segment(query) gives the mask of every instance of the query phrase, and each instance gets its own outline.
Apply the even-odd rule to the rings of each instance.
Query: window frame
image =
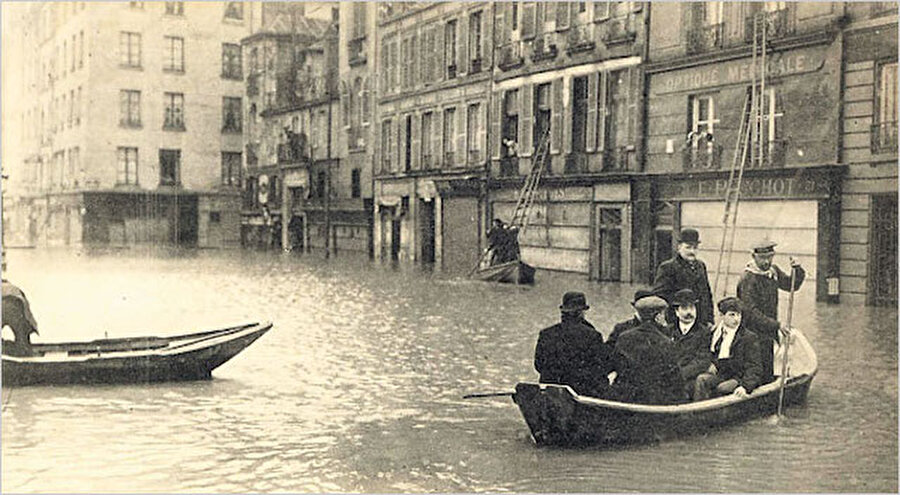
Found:
[[[165,9],[164,11],[166,15],[175,16],[184,16],[184,1],[165,1]]]
[[[121,89],[119,93],[120,94],[119,103],[119,126],[129,128],[142,128],[141,109],[141,90]]]
[[[241,152],[225,151],[221,151],[221,185],[229,187],[239,187],[242,183],[242,163],[243,157]]]
[[[163,98],[164,106],[164,115],[163,130],[178,131],[185,131],[184,94],[175,92],[164,92]],[[180,119],[176,119],[176,114],[180,114]]]
[[[242,116],[242,97],[237,97],[223,96],[222,101],[223,117],[221,131],[223,133],[241,133],[243,129]],[[232,116],[231,123],[229,125],[229,115]]]
[[[119,44],[119,66],[123,68],[142,69],[142,36],[140,32],[126,31],[120,31]]]
[[[232,80],[243,80],[242,69],[242,56],[241,45],[232,43],[222,43],[221,74],[221,78]]]
[[[184,38],[175,36],[164,36],[164,46],[163,71],[170,73],[185,73],[184,62]]]
[[[159,148],[159,186],[174,186],[176,187],[181,185],[181,180],[182,156],[181,149]],[[163,180],[169,178],[164,175],[164,155],[170,155],[175,158],[174,164],[174,168],[171,180]]]
[[[137,147],[131,147],[121,146],[117,148],[116,185],[124,186],[131,185],[138,185],[138,177],[139,155]],[[129,152],[133,151],[133,161],[128,159],[132,156]],[[128,166],[133,164],[133,168]],[[121,168],[124,163],[124,169]]]
[[[228,1],[224,3],[223,20],[230,21],[238,21],[242,23],[244,19],[244,8],[243,2]],[[233,7],[237,7],[233,10],[232,9]]]

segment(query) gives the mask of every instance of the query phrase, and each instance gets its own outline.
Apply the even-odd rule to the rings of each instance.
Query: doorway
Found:
[[[894,194],[872,195],[871,223],[870,261],[869,288],[868,304],[879,306],[897,306],[898,292],[898,261],[897,257],[898,241],[898,205],[897,198]]]
[[[421,199],[419,204],[421,237],[421,259],[424,264],[430,264],[435,262],[435,209],[433,200],[427,200]]]
[[[603,281],[621,281],[622,269],[622,208],[599,208],[599,228],[598,245],[599,249],[598,280]]]

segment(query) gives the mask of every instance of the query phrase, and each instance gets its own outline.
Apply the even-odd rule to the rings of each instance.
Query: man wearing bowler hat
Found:
[[[680,371],[675,359],[674,343],[663,332],[667,302],[656,295],[639,299],[634,305],[640,316],[641,323],[636,327],[626,331],[619,337],[615,345],[614,358],[617,376],[612,388],[613,398],[626,402],[650,404],[672,404],[686,402],[687,396]]]
[[[778,290],[791,291],[791,275],[783,271],[773,263],[776,243],[769,239],[764,239],[752,245],[752,259],[746,266],[737,287],[737,295],[743,304],[747,326],[760,337],[760,349],[763,369],[762,384],[774,381],[774,341],[779,338],[779,333],[788,337],[790,331],[783,323],[778,322]],[[798,261],[791,258],[790,265],[794,273],[794,290],[799,289],[805,278],[805,272]]]
[[[584,319],[584,313],[589,307],[582,292],[568,292],[564,294],[562,304],[559,308],[561,312],[561,322],[545,329],[541,330],[535,350],[534,367],[540,374],[540,383],[568,384],[579,394],[601,397],[607,392],[609,385],[608,375],[612,370],[612,364],[602,334]]]
[[[712,324],[714,320],[712,297],[706,266],[703,261],[697,259],[697,251],[700,240],[698,231],[691,228],[685,228],[679,233],[676,256],[660,264],[657,270],[653,290],[655,294],[672,303],[674,295],[677,291],[685,288],[691,289],[698,298],[697,307],[697,318],[700,322]],[[674,314],[670,310],[669,315],[670,321],[674,321]]]
[[[709,345],[712,333],[712,326],[707,323],[697,321],[696,296],[691,289],[681,289],[674,294],[672,304],[675,309],[676,320],[668,328],[668,332],[674,343],[676,360],[686,385],[686,391],[689,395],[693,389],[693,383],[697,376],[707,369],[712,361],[709,349]]]

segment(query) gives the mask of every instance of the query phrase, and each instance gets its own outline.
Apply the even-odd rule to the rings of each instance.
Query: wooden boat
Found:
[[[684,435],[707,432],[714,428],[745,421],[753,418],[775,414],[778,406],[780,379],[759,387],[744,399],[732,395],[679,405],[650,405],[626,403],[578,395],[567,385],[519,383],[512,395],[531,431],[531,435],[536,444],[568,446],[583,445],[601,445],[651,442]],[[817,358],[811,346],[801,332],[794,330],[794,338],[789,351],[789,370],[784,392],[784,407],[803,404],[817,370]]]
[[[534,279],[535,269],[531,266],[519,260],[512,261],[492,266],[482,267],[473,272],[472,277],[484,281],[518,284],[534,284]]]
[[[79,383],[125,383],[209,379],[213,370],[235,356],[269,330],[273,324],[266,322],[245,324],[228,328],[170,337],[144,337],[96,340],[91,342],[40,344],[33,344],[31,356],[13,355],[12,346],[4,345],[2,360],[2,386]]]

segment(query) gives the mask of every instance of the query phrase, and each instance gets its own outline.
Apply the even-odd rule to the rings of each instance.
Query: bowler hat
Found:
[[[717,306],[720,313],[724,314],[730,311],[741,313],[743,312],[742,304],[739,298],[733,297],[727,297],[721,300],[720,300]]]
[[[765,254],[774,253],[774,248],[777,244],[777,243],[767,238],[759,241],[752,245],[752,252],[756,254]]]
[[[559,307],[562,312],[572,312],[586,310],[590,307],[586,303],[586,299],[584,294],[580,292],[566,292],[563,297],[561,306]]]
[[[694,305],[697,303],[697,298],[694,292],[690,288],[686,288],[678,291],[673,295],[671,302],[673,306],[677,306]]]
[[[655,294],[651,290],[647,289],[639,289],[635,291],[633,299],[631,303],[633,305],[639,300],[646,297],[652,296]]]
[[[657,296],[648,296],[637,301],[634,306],[642,314],[654,314],[659,311],[666,309],[668,305],[665,300]]]
[[[678,238],[678,242],[685,243],[689,243],[698,244],[700,243],[698,231],[692,228],[685,228],[680,231]]]

